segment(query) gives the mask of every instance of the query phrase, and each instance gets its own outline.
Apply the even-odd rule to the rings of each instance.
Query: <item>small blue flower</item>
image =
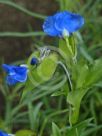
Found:
[[[9,85],[13,85],[19,82],[25,82],[27,79],[27,72],[28,70],[26,66],[25,65],[17,66],[4,64],[2,66],[4,70],[5,70],[8,75],[7,74],[6,80]]]
[[[31,59],[31,65],[35,65],[38,64],[38,59],[34,57]]]
[[[80,29],[84,24],[84,19],[81,15],[69,12],[70,11],[62,11],[64,12],[59,12],[55,14],[52,16],[47,17],[43,25],[43,28],[44,32],[50,36],[57,36],[59,37],[68,36],[74,32]]]
[[[10,136],[8,134],[1,131],[0,132],[0,136]]]
[[[0,136],[16,136],[12,134],[8,134],[0,130]]]

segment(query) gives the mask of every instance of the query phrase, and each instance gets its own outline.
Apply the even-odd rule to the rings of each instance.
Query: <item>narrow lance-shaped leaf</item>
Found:
[[[52,123],[52,136],[61,136],[61,134],[60,130],[56,124],[54,123]]]
[[[89,119],[85,120],[76,125],[71,128],[68,129],[66,133],[66,136],[81,136],[84,132],[85,130],[89,125],[92,119]]]

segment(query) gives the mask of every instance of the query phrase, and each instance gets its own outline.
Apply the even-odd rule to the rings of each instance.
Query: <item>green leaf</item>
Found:
[[[61,134],[60,130],[56,124],[54,123],[52,123],[52,134],[53,132],[52,136],[61,136]]]
[[[77,52],[77,48],[76,47],[74,35],[73,35],[69,37],[65,37],[64,39],[60,39],[59,42],[59,48],[62,55],[65,59],[65,60],[70,62],[71,64],[76,58]]]
[[[70,103],[73,107],[72,112],[71,110],[71,115],[70,119],[72,124],[75,124],[78,120],[80,108],[81,101],[84,95],[86,94],[87,90],[86,89],[83,89],[79,90],[75,90],[68,93],[67,98],[68,103]]]
[[[85,130],[89,125],[92,119],[89,119],[85,120],[80,123],[76,125],[71,128],[70,127],[66,133],[66,136],[81,136],[84,132]]]
[[[68,49],[66,45],[66,41],[64,39],[60,39],[59,42],[59,47],[61,51],[61,53],[64,57],[67,61],[71,55],[69,50]]]
[[[75,41],[74,35],[73,35],[69,37],[69,43],[71,46],[74,57],[77,55],[77,49]]]
[[[5,120],[3,120],[0,116],[0,130],[3,130],[10,133],[11,131],[9,127],[5,127]]]
[[[20,130],[16,132],[15,136],[37,136],[33,131],[29,130]]]
[[[64,92],[60,90],[61,91],[58,91],[52,94],[51,96],[58,96],[65,95],[65,92]]]
[[[22,99],[26,96],[27,92],[32,90],[36,87],[45,82],[51,79],[56,69],[57,65],[57,60],[58,58],[56,54],[55,53],[51,54],[43,60],[42,61],[38,66],[33,68],[30,64],[31,58],[38,55],[39,55],[36,51],[36,55],[35,54],[31,55],[31,56],[28,62],[29,70],[28,75],[28,79],[25,86],[24,91],[23,89]]]
[[[88,86],[92,86],[102,80],[102,58],[95,60],[94,64],[91,66],[89,73],[86,79],[85,85]]]
[[[89,66],[86,64],[81,62],[80,64],[80,62],[76,64],[72,71],[74,71],[71,73],[73,73],[72,77],[74,82],[74,89],[73,91],[68,93],[67,98],[68,103],[70,103],[73,107],[72,113],[70,119],[71,117],[71,121],[73,125],[74,124],[77,122],[79,114],[80,106],[81,101],[83,97],[84,97],[88,90],[94,86],[102,80],[102,59],[98,59],[97,61],[96,59],[93,65],[89,65]]]
[[[86,78],[89,73],[89,69],[87,65],[85,63],[82,67],[81,65],[79,66],[78,67],[78,73],[76,83],[76,88],[85,88],[84,84],[86,80]]]
[[[38,67],[32,70],[30,70],[28,74],[29,78],[29,79],[33,85],[33,88],[35,85],[35,87],[42,83],[46,82],[47,81],[52,78],[53,75],[56,69],[57,65],[57,55],[56,54],[52,54],[50,55],[44,59]]]
[[[93,59],[88,52],[84,45],[79,47],[80,51],[80,52],[84,58],[90,62],[91,63],[93,63]]]
[[[99,131],[100,130],[102,130],[102,125],[97,125],[99,126],[96,126],[85,131],[82,136],[89,136],[91,134],[92,135],[95,131],[95,133]]]
[[[102,81],[99,81],[99,82],[95,84],[95,86],[100,87],[102,88]]]
[[[46,58],[42,61],[41,65],[39,65],[39,67],[37,69],[38,74],[40,77],[42,81],[40,82],[45,81],[46,81],[50,79],[53,75],[56,69],[57,63],[57,55],[56,54],[52,54]]]
[[[30,128],[33,130],[37,130],[38,129],[39,121],[39,111],[42,105],[42,103],[39,103],[34,107],[32,103],[30,102],[29,101],[28,106],[29,120],[30,124]]]
[[[73,107],[73,109],[71,109],[71,113],[69,117],[69,121],[73,124],[75,124],[78,120],[79,115],[80,105],[81,100],[79,95],[77,91],[70,91],[72,92],[68,93],[67,99],[68,103],[70,103]]]

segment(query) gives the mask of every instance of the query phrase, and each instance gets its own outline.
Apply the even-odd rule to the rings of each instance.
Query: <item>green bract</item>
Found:
[[[20,130],[16,132],[15,136],[37,136],[33,131],[29,130]]]
[[[24,92],[32,91],[33,89],[39,85],[40,85],[51,79],[54,74],[54,73],[56,70],[58,58],[57,54],[53,53],[49,55],[49,56],[43,59],[40,64],[36,67],[31,66],[29,62],[30,62],[31,58],[35,56],[37,57],[39,56],[39,52],[34,52],[36,53],[33,53],[30,57],[28,61],[29,72],[28,73],[28,79],[26,83],[25,88],[23,91],[23,95],[26,93]]]

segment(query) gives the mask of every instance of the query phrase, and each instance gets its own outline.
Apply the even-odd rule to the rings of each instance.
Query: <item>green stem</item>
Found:
[[[29,101],[28,106],[28,112],[29,110],[28,114],[29,112],[29,116],[30,126],[31,130],[34,130],[34,122],[33,109],[32,105]]]
[[[21,6],[11,1],[7,0],[0,0],[0,3],[10,6],[14,8],[27,14],[27,15],[35,17],[41,19],[45,19],[46,17],[47,16],[41,15],[37,13],[32,12]]]
[[[68,37],[65,37],[66,45],[72,56],[73,56],[73,52],[71,47],[69,43]]]
[[[70,90],[73,90],[72,83],[70,77],[70,75],[67,68],[66,67],[60,60],[58,63],[64,70],[67,76],[69,82]]]
[[[60,8],[60,10],[64,10],[64,4],[63,0],[59,0]]]
[[[72,127],[72,119],[71,121],[72,113],[72,108],[70,104],[69,107],[69,119],[70,127]]]
[[[11,114],[13,115],[11,116],[15,116],[22,107],[26,105],[23,103],[18,105],[13,109]]]
[[[0,37],[27,37],[38,36],[42,36],[46,35],[42,32],[0,32]]]
[[[5,124],[6,128],[10,131],[12,130],[11,123],[11,117],[12,119],[11,110],[11,101],[7,99],[6,102],[6,107],[5,120]]]
[[[71,118],[71,123],[73,124],[77,123],[79,115],[80,108],[80,104],[78,104],[73,107],[76,108],[72,111]]]
[[[68,6],[69,0],[63,0],[64,4],[64,10],[67,10],[68,8]]]

